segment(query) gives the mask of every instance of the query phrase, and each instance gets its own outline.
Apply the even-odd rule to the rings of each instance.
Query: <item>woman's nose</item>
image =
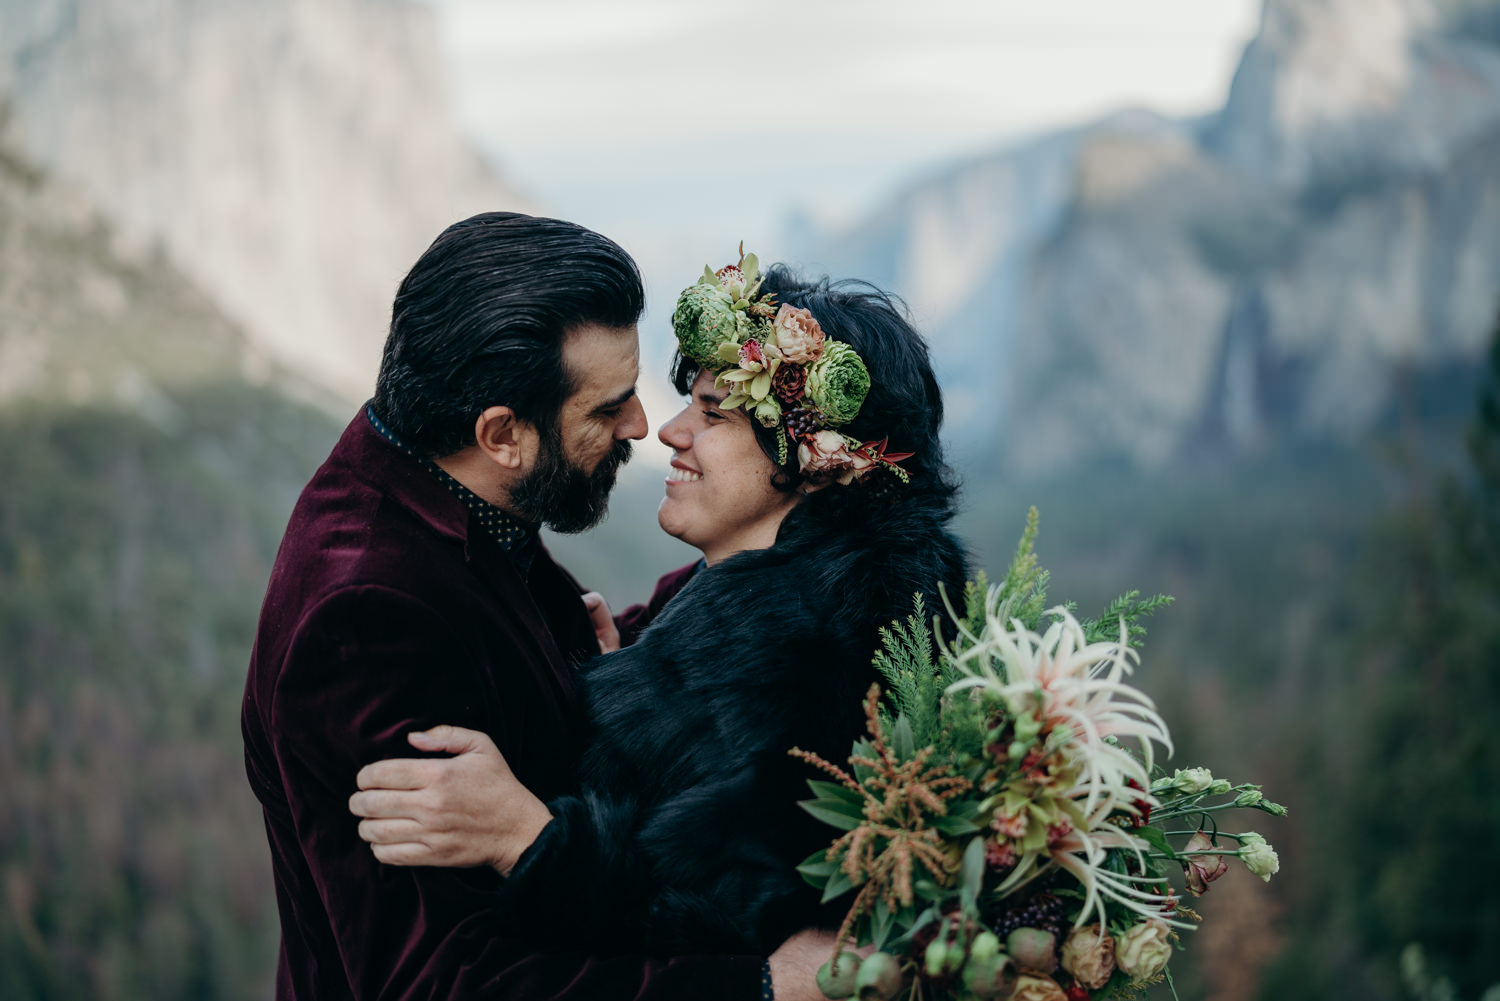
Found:
[[[687,412],[686,408],[659,427],[657,438],[664,444],[679,451],[687,449],[691,444],[691,434],[685,419]]]

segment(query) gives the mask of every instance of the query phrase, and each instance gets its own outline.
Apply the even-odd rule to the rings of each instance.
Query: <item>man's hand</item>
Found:
[[[357,828],[380,862],[392,865],[462,867],[489,865],[506,875],[552,817],[546,806],[517,780],[487,734],[450,726],[441,726],[407,735],[410,743],[421,751],[448,752],[456,757],[441,759],[389,759],[364,766],[355,779],[360,790],[349,799],[350,811],[363,819]]]
[[[789,938],[769,957],[775,1001],[828,1001],[815,982],[817,970],[832,957],[837,939],[833,932],[811,929],[807,929]]]
[[[618,652],[621,646],[619,633],[605,598],[599,592],[588,592],[581,596],[589,615],[602,653]]]

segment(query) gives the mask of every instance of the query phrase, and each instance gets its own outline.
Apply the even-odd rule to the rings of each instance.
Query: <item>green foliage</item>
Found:
[[[907,721],[917,746],[926,746],[937,741],[940,724],[938,706],[944,686],[938,669],[934,663],[934,645],[923,596],[917,593],[913,602],[913,613],[903,622],[897,622],[880,630],[882,646],[874,658],[874,664],[885,679],[887,699],[897,715]]]
[[[1303,801],[1292,816],[1316,811],[1316,822],[1307,825],[1303,851],[1317,857],[1288,905],[1287,947],[1268,970],[1260,996],[1283,998],[1346,991],[1387,1001],[1409,995],[1476,999],[1500,981],[1500,965],[1492,945],[1500,939],[1500,883],[1489,876],[1488,857],[1500,828],[1500,728],[1500,492],[1500,331],[1497,325],[1461,465],[1436,475],[1428,470],[1432,452],[1425,442],[1395,453],[1406,496],[1368,530],[1368,554],[1345,585],[1362,600],[1348,630],[1330,641],[1325,654],[1341,674],[1308,708],[1304,728],[1287,752],[1302,759]]]
[[[165,425],[140,415],[104,408],[0,411],[0,587],[0,789],[0,873],[9,906],[0,910],[0,995],[8,999],[246,999],[269,997],[278,929],[259,810],[245,781],[237,710],[259,602],[285,520],[298,491],[337,435],[332,421],[272,394],[228,381],[165,393],[178,420]]]
[[[1039,530],[1039,511],[1034,505],[1028,511],[1026,524],[998,593],[1003,618],[1018,620],[1029,629],[1038,630],[1047,602],[1046,596],[1051,574],[1040,567],[1035,551],[1035,543]],[[970,618],[976,613],[972,594],[969,605]]]
[[[1034,549],[1040,526],[1037,507],[1032,506],[1004,578],[993,588],[983,570],[965,586],[961,611],[944,597],[947,620],[937,615],[929,621],[923,596],[915,596],[911,616],[879,631],[882,643],[873,660],[886,682],[886,705],[881,708],[885,727],[908,727],[916,747],[935,746],[952,761],[959,748],[978,746],[996,708],[976,697],[946,698],[943,692],[964,676],[957,662],[974,644],[992,614],[1002,621],[1018,621],[1028,629],[1040,632],[1047,626],[1047,589],[1051,575],[1041,567]],[[1142,600],[1134,589],[1114,599],[1101,615],[1081,623],[1090,642],[1119,640],[1122,621],[1130,643],[1138,646],[1146,631],[1140,620],[1173,601],[1161,593]],[[937,636],[952,636],[942,656],[935,656]]]
[[[1113,600],[1102,614],[1081,623],[1088,642],[1112,642],[1120,640],[1121,624],[1123,620],[1128,644],[1139,649],[1147,631],[1140,620],[1175,601],[1171,596],[1159,593],[1144,599],[1140,599],[1138,590],[1131,590]]]

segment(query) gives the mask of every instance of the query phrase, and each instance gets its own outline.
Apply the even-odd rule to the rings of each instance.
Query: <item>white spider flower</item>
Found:
[[[1102,803],[1093,814],[1081,817],[1078,823],[1064,825],[1050,836],[1044,849],[1024,853],[1008,876],[994,891],[1002,897],[1055,868],[1061,868],[1073,876],[1084,890],[1085,898],[1074,924],[1078,928],[1092,920],[1107,924],[1105,901],[1111,901],[1145,918],[1161,920],[1172,926],[1188,929],[1197,927],[1191,923],[1171,917],[1166,909],[1170,890],[1166,878],[1119,873],[1106,866],[1108,850],[1121,850],[1133,853],[1138,871],[1144,868],[1147,844],[1108,819],[1112,809]],[[1075,816],[1077,810],[1067,810]]]
[[[965,634],[971,645],[960,653],[950,649],[943,652],[966,677],[949,686],[948,693],[976,687],[997,696],[1015,717],[1032,716],[1049,732],[1047,752],[1060,754],[1080,768],[1076,796],[1083,796],[1082,813],[1092,815],[1101,804],[1134,813],[1133,801],[1141,800],[1157,806],[1154,799],[1142,791],[1149,788],[1154,742],[1172,752],[1170,733],[1149,697],[1122,680],[1133,671],[1137,656],[1128,643],[1128,633],[1123,618],[1118,642],[1088,644],[1081,626],[1066,608],[1060,606],[1047,611],[1056,619],[1043,635],[1032,632],[1015,620],[1006,625],[996,588],[991,590],[986,605],[986,623],[979,636]],[[1135,757],[1119,744],[1121,740],[1135,740],[1142,756]]]
[[[1082,627],[1065,607],[1048,610],[1055,620],[1044,634],[1033,633],[1015,619],[1006,624],[1006,609],[993,588],[987,599],[985,625],[977,636],[965,632],[966,650],[945,649],[944,654],[966,677],[949,686],[948,693],[978,688],[998,698],[1026,733],[1047,735],[1038,744],[1050,760],[1062,763],[1054,771],[1072,781],[1046,786],[1025,775],[1013,780],[1012,790],[1049,800],[1067,820],[1048,832],[1045,846],[1024,850],[1011,873],[995,892],[1003,895],[1056,866],[1070,872],[1086,891],[1077,922],[1080,926],[1092,917],[1104,923],[1106,898],[1145,917],[1163,919],[1185,928],[1191,925],[1165,918],[1165,880],[1110,871],[1105,864],[1110,849],[1134,853],[1141,872],[1148,845],[1109,818],[1121,812],[1138,815],[1137,802],[1153,807],[1160,804],[1148,791],[1154,743],[1172,752],[1170,733],[1148,697],[1124,681],[1136,661],[1123,620],[1118,642],[1088,644]],[[1133,740],[1139,748],[1139,759],[1121,746],[1121,740]]]

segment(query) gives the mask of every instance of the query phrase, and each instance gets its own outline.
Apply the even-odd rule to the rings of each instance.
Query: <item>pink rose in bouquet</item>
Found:
[[[1208,884],[1222,876],[1228,870],[1228,864],[1224,857],[1219,855],[1186,855],[1184,859],[1187,885],[1193,896],[1200,896],[1208,891]],[[1191,838],[1184,848],[1185,853],[1210,850],[1214,847],[1208,835],[1201,831]]]
[[[1062,950],[1061,965],[1080,985],[1091,990],[1102,988],[1109,980],[1115,970],[1115,942],[1099,922],[1074,929],[1064,943]]]

